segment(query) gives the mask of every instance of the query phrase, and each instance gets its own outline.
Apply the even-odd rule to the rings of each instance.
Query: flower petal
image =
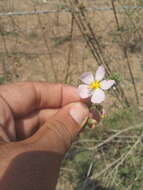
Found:
[[[79,92],[79,96],[82,98],[87,98],[91,96],[91,92],[89,88],[88,89],[88,85],[86,85],[82,84],[84,85],[79,85],[78,90]]]
[[[93,96],[91,98],[91,102],[94,103],[98,104],[105,100],[105,95],[103,90],[99,89],[98,89],[93,92]]]
[[[90,83],[94,82],[94,77],[92,73],[90,72],[86,72],[82,74],[80,78],[80,80],[86,84],[92,84]]]
[[[100,84],[102,89],[105,90],[106,90],[112,87],[115,83],[115,81],[113,80],[103,80],[103,82],[102,80]]]
[[[100,81],[104,78],[105,74],[105,71],[104,66],[99,66],[97,69],[95,77],[96,80]]]

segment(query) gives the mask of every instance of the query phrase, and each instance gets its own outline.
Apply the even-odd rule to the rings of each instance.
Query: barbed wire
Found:
[[[78,10],[74,10],[70,8],[63,8],[65,9],[61,9],[45,10],[40,10],[26,11],[22,11],[8,12],[4,12],[0,13],[0,17],[7,16],[15,16],[30,15],[46,14],[53,13],[67,13],[71,12],[75,11],[73,12],[78,12]],[[88,11],[109,11],[113,10],[112,8],[108,7],[89,7],[85,9]],[[128,8],[128,10],[139,9],[143,9],[143,6],[124,6],[120,7],[117,7],[117,11],[121,12],[122,11],[125,9],[127,10]]]

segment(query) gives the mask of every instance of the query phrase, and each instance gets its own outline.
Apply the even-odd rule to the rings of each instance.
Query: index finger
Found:
[[[62,107],[62,106],[72,102],[81,101],[81,100],[78,94],[77,88],[70,86],[62,84],[53,84],[45,82],[19,82],[19,83],[4,85],[0,86],[0,95],[5,101],[9,106],[15,116],[21,116],[26,115],[29,113],[33,112],[34,110],[46,108],[58,108]]]

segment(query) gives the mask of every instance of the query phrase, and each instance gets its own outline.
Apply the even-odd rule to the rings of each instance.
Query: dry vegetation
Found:
[[[30,11],[37,10],[59,10],[55,13],[26,15],[20,16],[0,16],[0,83],[5,83],[13,81],[35,80],[38,81],[61,82],[74,85],[79,85],[79,75],[85,71],[90,71],[95,72],[98,65],[103,64],[107,72],[107,77],[114,78],[117,82],[116,90],[111,91],[106,102],[104,104],[108,114],[98,128],[94,130],[86,129],[79,140],[74,144],[72,148],[67,154],[63,165],[57,190],[83,190],[87,189],[92,190],[138,190],[143,189],[142,181],[143,177],[142,157],[143,153],[142,146],[142,139],[143,125],[142,121],[143,93],[143,76],[143,19],[143,9],[120,9],[121,5],[134,6],[143,6],[143,0],[118,0],[114,1],[110,0],[82,0],[82,2],[77,0],[25,0],[21,1],[17,0],[0,0],[0,12]],[[112,7],[112,10],[90,10],[89,7],[108,8]],[[68,10],[74,10],[72,13]]]

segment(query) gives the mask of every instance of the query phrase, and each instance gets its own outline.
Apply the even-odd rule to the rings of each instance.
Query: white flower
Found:
[[[80,80],[85,84],[79,85],[79,94],[81,98],[86,98],[91,97],[91,102],[95,104],[98,104],[105,100],[105,95],[104,90],[106,90],[112,87],[115,83],[115,81],[113,80],[103,80],[103,79],[105,75],[105,70],[103,66],[99,66],[96,72],[95,76],[95,78],[91,72],[87,72],[82,74],[80,78]]]

